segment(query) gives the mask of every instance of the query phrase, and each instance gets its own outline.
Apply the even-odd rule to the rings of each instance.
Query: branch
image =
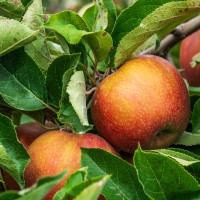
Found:
[[[200,15],[178,26],[169,34],[161,41],[160,46],[158,49],[155,49],[155,46],[153,46],[140,53],[140,55],[149,54],[158,55],[162,57],[166,57],[169,50],[175,45],[183,39],[200,28]]]

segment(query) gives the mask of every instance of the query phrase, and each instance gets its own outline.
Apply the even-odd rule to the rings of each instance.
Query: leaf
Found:
[[[82,71],[77,71],[71,76],[70,81],[68,84],[66,91],[69,95],[69,100],[73,107],[80,120],[82,124],[82,125],[87,126],[89,125],[87,117],[86,97],[86,87],[85,82],[84,75]]]
[[[198,162],[200,162],[200,160],[196,158],[195,158],[192,156],[185,154],[182,152],[176,151],[173,149],[161,149],[159,150],[153,150],[153,151],[165,156],[167,156],[175,160],[181,164],[183,166],[188,166]]]
[[[60,174],[55,176],[40,178],[36,184],[29,188],[25,189],[21,191],[8,191],[0,193],[0,199],[3,200],[15,200],[13,199],[22,200],[28,200],[33,199],[42,200],[45,195],[50,191],[50,189],[62,180],[66,173],[67,172],[64,172]]]
[[[16,19],[20,19],[20,18],[22,15],[24,11],[24,7],[21,2],[20,0],[15,1],[13,0],[8,1],[2,0],[0,2],[0,9],[1,15],[6,17]]]
[[[191,194],[194,192],[200,191],[199,185],[195,178],[190,175],[182,166],[172,159],[168,157],[155,153],[142,151],[140,147],[135,151],[134,157],[134,161],[138,176],[140,181],[143,186],[144,192],[152,199],[160,200],[173,199],[177,199],[185,193],[187,194]]]
[[[69,44],[74,44],[72,45],[78,44],[81,40],[82,39],[89,45],[95,56],[98,61],[100,61],[104,59],[108,54],[112,46],[112,39],[109,33],[108,33],[104,31],[93,32],[89,32],[89,30],[83,19],[77,14],[75,12],[69,11],[64,11],[59,13],[58,13],[51,16],[48,22],[44,24],[44,27],[52,30],[56,31],[64,37]]]
[[[185,131],[181,136],[177,142],[174,144],[179,145],[191,146],[200,144],[200,134],[196,134],[188,132]]]
[[[44,15],[43,11],[42,4],[41,0],[34,0],[30,6],[28,8],[24,16],[23,17],[22,23],[26,25],[31,29],[33,30],[41,30],[37,36],[37,39],[31,43],[25,46],[25,51],[36,63],[41,69],[46,70],[49,66],[51,62],[51,59],[48,47],[45,33],[44,29],[40,29],[40,26],[43,25],[44,21],[43,16]]]
[[[96,0],[99,10],[100,16],[102,20],[101,19],[101,24],[103,24],[102,27],[102,29],[108,31],[106,32],[111,33],[112,30],[117,17],[117,14],[114,2],[113,1],[113,0],[108,1],[106,0]]]
[[[192,58],[192,60],[190,64],[192,68],[195,68],[200,62],[200,53],[195,54]]]
[[[29,156],[24,148],[22,144],[17,141],[16,133],[13,125],[11,120],[7,117],[0,115],[0,156],[1,154],[0,161],[0,167],[9,173],[17,182],[20,186],[22,188],[24,188],[24,183],[23,174],[25,167],[29,161]]]
[[[88,177],[91,178],[97,176],[103,176],[111,174],[112,175],[110,179],[108,181],[103,189],[102,193],[106,198],[108,200],[116,200],[120,199],[129,200],[131,199],[146,200],[148,199],[146,195],[144,193],[140,183],[139,182],[137,176],[136,171],[134,167],[123,160],[101,149],[86,149],[82,148],[82,152],[81,165],[82,167],[87,166],[88,166]]]
[[[60,121],[61,122],[68,125],[72,127],[73,132],[82,134],[87,132],[93,128],[93,126],[91,125],[86,126],[82,125],[79,118],[68,99],[63,99],[60,104],[60,109],[58,113],[58,117]]]
[[[141,45],[150,37],[155,33],[163,37],[171,31],[178,25],[190,18],[199,13],[200,9],[200,2],[195,0],[181,0],[183,1],[175,0],[160,0],[154,1],[138,0],[133,4],[123,11],[116,21],[114,29],[112,35],[114,43],[114,47],[116,50],[114,61],[115,67],[119,66],[123,62]]]
[[[93,183],[83,190],[75,199],[76,200],[81,200],[85,199],[89,200],[93,200],[98,198],[104,186],[109,179],[111,177],[107,175],[107,176],[104,177],[97,182]]]
[[[0,39],[1,43],[0,48],[0,56],[6,55],[5,54],[28,44],[36,39],[36,34],[37,36],[38,31],[33,31],[29,28],[18,21],[17,20],[9,19],[4,18],[0,17]]]
[[[5,101],[11,106],[17,109],[27,111],[33,111],[45,108],[45,103],[47,99],[45,84],[45,78],[44,76],[37,66],[28,55],[24,53],[23,49],[19,49],[21,50],[14,51],[9,54],[5,56],[0,58],[0,93]]]
[[[192,118],[192,126],[193,130],[191,131],[195,132],[199,130],[200,128],[200,113],[199,115],[200,111],[200,99],[196,101],[193,109]]]
[[[200,87],[191,87],[190,85],[189,90],[190,97],[191,96],[196,96],[194,95],[199,96],[200,96]]]
[[[79,54],[63,55],[54,60],[49,67],[47,73],[46,83],[47,85],[48,93],[51,99],[52,104],[55,106],[59,107],[59,101],[60,103],[63,87],[63,76],[66,71],[70,69],[74,69],[77,65],[79,61],[80,57],[80,54],[78,53]],[[65,87],[65,91],[66,93],[66,89]]]

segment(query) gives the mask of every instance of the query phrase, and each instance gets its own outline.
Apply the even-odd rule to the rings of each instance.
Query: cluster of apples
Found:
[[[94,94],[91,106],[91,112],[92,120],[99,135],[87,133],[81,135],[58,130],[50,131],[34,123],[29,123],[21,126],[16,129],[18,138],[27,150],[31,158],[30,162],[27,166],[24,173],[25,183],[27,187],[35,183],[38,178],[44,176],[57,174],[67,169],[68,173],[63,181],[56,185],[44,199],[48,200],[52,199],[54,194],[63,186],[70,174],[80,168],[81,147],[88,148],[101,148],[119,157],[121,152],[125,152],[133,154],[139,143],[143,149],[155,149],[167,147],[177,141],[187,126],[190,113],[190,104],[189,97],[186,85],[182,77],[175,67],[168,61],[160,57],[152,55],[145,55],[130,60],[125,63],[114,73],[103,80],[98,86]],[[194,34],[183,41],[180,53],[180,62],[184,69],[184,76],[190,84],[195,86],[200,85],[200,67],[191,68],[190,61],[193,55],[200,51],[200,31],[197,31],[197,36]],[[191,49],[191,41],[192,39],[192,44],[196,46],[194,50]],[[13,185],[8,185],[8,189],[13,189]],[[5,172],[5,182],[8,183]]]

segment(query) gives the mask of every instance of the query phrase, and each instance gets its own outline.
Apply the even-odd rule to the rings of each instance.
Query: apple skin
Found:
[[[144,55],[128,61],[121,66],[117,71],[106,78],[99,84],[94,94],[91,106],[91,116],[94,124],[98,132],[112,145],[120,150],[131,153],[136,149],[139,142],[143,149],[155,149],[167,147],[175,142],[186,128],[188,123],[190,111],[190,104],[188,92],[184,81],[179,73],[173,65],[166,60],[160,57],[152,55]]]
[[[79,134],[70,133],[62,131],[50,131],[38,137],[29,147],[28,150],[31,159],[30,163],[26,167],[24,175],[25,183],[26,187],[33,185],[39,177],[42,177],[51,175],[55,175],[62,172],[62,171],[67,170],[68,172],[64,179],[51,190],[45,198],[45,200],[51,200],[56,192],[63,187],[68,177],[74,172],[81,167],[80,161],[81,159],[81,147],[88,148],[100,148],[105,150],[116,155],[119,155],[117,151],[105,140],[99,136],[91,133]]]
[[[184,78],[188,81],[189,85],[192,86],[196,87],[200,86],[200,64],[197,64],[193,69],[190,64],[192,60],[193,56],[194,56],[199,53],[200,53],[200,30],[198,30],[187,37],[183,40],[182,41],[180,47],[180,66],[183,70],[182,74]]]

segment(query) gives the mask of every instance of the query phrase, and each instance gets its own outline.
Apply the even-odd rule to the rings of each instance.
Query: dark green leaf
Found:
[[[5,101],[11,106],[20,110],[31,111],[37,110],[45,108],[45,103],[47,99],[45,84],[45,78],[44,76],[37,66],[29,56],[21,49],[11,52],[11,53],[0,58],[0,93]]]
[[[180,196],[185,193],[191,194],[194,192],[200,191],[199,185],[196,179],[193,177],[177,162],[170,158],[156,153],[150,152],[146,152],[142,151],[140,147],[135,151],[134,161],[138,176],[141,183],[143,185],[144,191],[150,198],[158,200],[175,199],[179,199]]]
[[[78,63],[80,58],[80,54],[73,54],[69,55],[64,55],[59,57],[52,62],[47,72],[47,78],[46,80],[48,92],[50,97],[53,104],[58,107],[59,106],[59,102],[61,99],[62,92],[63,88],[63,76],[66,71],[70,69],[72,69],[76,67]],[[66,90],[66,87],[65,88]]]
[[[25,167],[29,161],[29,157],[27,153],[22,144],[17,141],[16,133],[13,125],[11,120],[8,118],[2,115],[0,115],[0,163],[0,167],[6,171],[17,181],[21,188],[25,187],[24,186],[24,183],[23,174]]]
[[[190,96],[196,96],[194,95],[199,96],[200,96],[200,87],[191,87],[190,85],[189,90]]]
[[[200,128],[200,99],[197,101],[196,102],[193,109],[192,118],[192,122],[193,132],[197,132]]]
[[[90,178],[97,176],[113,175],[111,177],[106,184],[102,192],[104,196],[105,196],[107,200],[116,200],[120,199],[129,200],[133,199],[134,200],[136,199],[141,200],[146,200],[148,199],[144,193],[140,183],[139,183],[136,172],[135,168],[126,162],[119,158],[103,150],[99,149],[82,149],[82,156],[81,163],[82,167],[87,166],[88,166],[89,179]]]

